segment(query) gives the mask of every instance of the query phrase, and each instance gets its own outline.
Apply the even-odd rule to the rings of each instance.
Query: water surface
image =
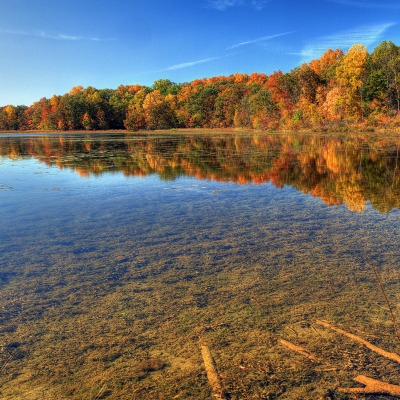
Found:
[[[212,398],[201,356],[199,342],[206,343],[213,353],[228,399],[274,399],[347,398],[337,388],[357,386],[352,380],[358,373],[400,385],[398,365],[316,323],[321,319],[396,353],[400,350],[380,281],[396,317],[400,319],[400,238],[400,140],[391,137],[315,135],[182,135],[73,135],[1,135],[0,140],[0,304],[1,310],[0,335],[0,397],[10,399],[201,399]],[[319,357],[317,363],[282,345],[280,338],[300,346]]]

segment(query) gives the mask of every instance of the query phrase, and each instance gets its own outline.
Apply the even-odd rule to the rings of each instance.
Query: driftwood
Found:
[[[342,334],[362,344],[371,350],[384,357],[400,364],[400,356],[397,354],[388,352],[380,348],[365,340],[360,337],[348,332],[336,327],[335,327],[328,323],[323,321],[316,321],[316,323],[330,329],[334,331]]]
[[[345,393],[375,394],[382,394],[400,397],[400,386],[391,384],[370,378],[363,375],[360,375],[353,379],[355,381],[363,384],[366,386],[363,388],[339,388],[339,391]]]
[[[201,352],[210,387],[211,387],[213,395],[217,400],[225,400],[226,397],[223,391],[222,385],[217,370],[215,362],[212,356],[209,348],[205,345],[201,343]]]
[[[279,339],[278,342],[283,345],[298,353],[315,362],[316,360],[315,356],[314,356],[302,347],[295,345],[283,339]]]

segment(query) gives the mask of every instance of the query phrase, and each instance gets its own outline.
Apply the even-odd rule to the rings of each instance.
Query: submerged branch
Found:
[[[278,342],[283,345],[296,352],[315,362],[316,361],[316,357],[300,346],[295,345],[283,339],[279,339]]]
[[[400,397],[400,386],[391,384],[370,378],[363,375],[359,375],[352,380],[363,384],[366,386],[363,388],[339,388],[339,391],[343,393],[350,393],[371,394],[385,394],[393,396]]]
[[[222,385],[217,370],[215,362],[207,345],[201,344],[201,352],[210,387],[211,387],[214,398],[218,400],[222,400],[227,399],[223,391]]]
[[[360,337],[349,332],[343,330],[339,328],[335,327],[328,323],[323,321],[316,321],[317,324],[323,326],[348,337],[353,340],[358,342],[362,344],[371,350],[384,357],[396,362],[400,364],[400,356],[395,353],[388,352],[376,346]]]

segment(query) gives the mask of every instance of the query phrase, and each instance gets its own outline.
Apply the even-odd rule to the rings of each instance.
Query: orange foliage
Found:
[[[310,67],[319,75],[321,75],[330,67],[343,57],[343,51],[339,49],[333,50],[329,49],[320,57],[322,58],[314,60],[309,63]]]

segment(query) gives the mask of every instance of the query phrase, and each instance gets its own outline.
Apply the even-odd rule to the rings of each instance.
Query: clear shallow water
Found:
[[[4,398],[113,398],[207,398],[211,396],[199,349],[199,340],[207,343],[214,354],[226,393],[232,398],[316,398],[335,392],[335,398],[347,398],[336,389],[355,385],[351,379],[359,373],[398,384],[399,366],[315,324],[320,318],[373,341],[389,351],[399,352],[389,312],[372,267],[376,268],[396,316],[400,308],[399,285],[400,184],[398,158],[400,142],[394,139],[320,136],[177,136],[143,137],[73,135],[65,136],[0,136],[0,247],[2,371],[0,393]],[[303,346],[322,358],[317,367],[300,355],[278,344],[281,338]]]

